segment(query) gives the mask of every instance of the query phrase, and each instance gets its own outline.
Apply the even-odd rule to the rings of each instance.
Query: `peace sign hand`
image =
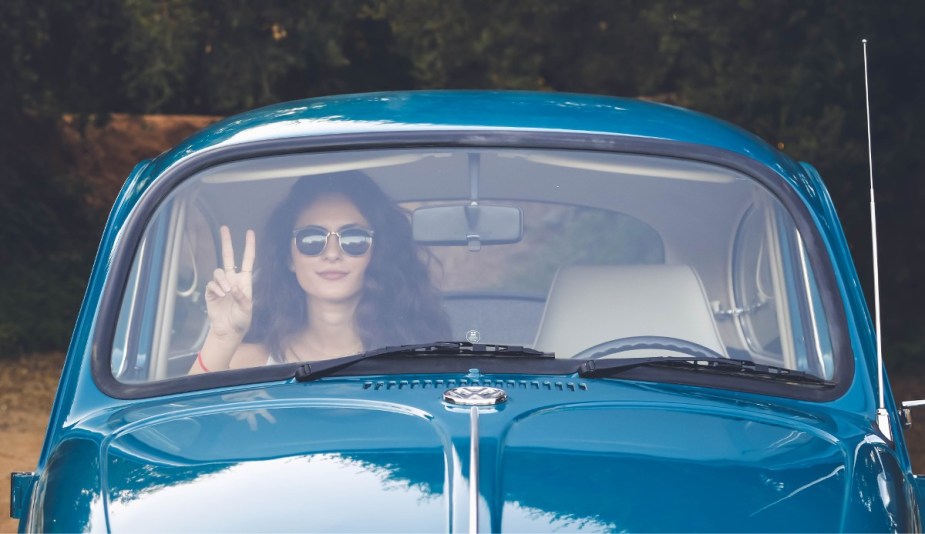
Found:
[[[252,291],[253,268],[255,255],[255,234],[253,230],[247,230],[245,237],[245,244],[240,272],[235,269],[234,252],[229,228],[223,225],[220,229],[221,239],[222,267],[214,271],[213,278],[205,287],[205,297],[212,333],[219,338],[233,338],[242,339],[251,324],[253,304]]]

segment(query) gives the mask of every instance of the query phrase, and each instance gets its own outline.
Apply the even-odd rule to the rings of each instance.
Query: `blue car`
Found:
[[[514,532],[564,531],[921,532],[924,479],[914,476],[903,435],[904,412],[897,407],[878,362],[876,336],[838,217],[819,174],[737,127],[688,110],[644,101],[575,94],[439,91],[379,93],[316,98],[263,108],[215,123],[157,158],[139,163],[127,179],[109,218],[72,340],[37,469],[12,475],[11,511],[23,531],[265,531]]]

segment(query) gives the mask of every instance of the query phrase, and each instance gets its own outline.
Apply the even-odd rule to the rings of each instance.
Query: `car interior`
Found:
[[[220,260],[218,227],[228,225],[237,251],[242,249],[245,229],[260,229],[269,213],[299,177],[351,170],[363,171],[409,214],[419,247],[433,257],[432,281],[443,297],[455,340],[527,346],[554,353],[557,358],[589,358],[593,347],[614,340],[649,336],[678,339],[702,346],[717,355],[805,371],[824,378],[833,376],[835,366],[818,281],[792,217],[777,198],[755,179],[725,167],[675,158],[576,150],[431,148],[423,149],[360,150],[264,157],[222,164],[193,175],[161,201],[135,250],[134,264],[124,291],[112,358],[112,374],[122,382],[159,381],[185,375],[209,328],[202,292]],[[674,355],[671,351],[650,348],[612,354],[607,358]]]

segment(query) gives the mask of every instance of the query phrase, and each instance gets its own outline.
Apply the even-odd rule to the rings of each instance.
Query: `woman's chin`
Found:
[[[348,304],[357,302],[360,295],[360,291],[354,288],[340,287],[329,287],[309,292],[310,298],[319,302],[323,302],[333,304]]]

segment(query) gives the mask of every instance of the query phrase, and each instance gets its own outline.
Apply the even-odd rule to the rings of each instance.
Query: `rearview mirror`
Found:
[[[521,208],[501,206],[482,206],[474,203],[466,206],[448,206],[420,208],[414,211],[412,217],[413,235],[416,242],[429,245],[467,245],[470,250],[477,250],[483,245],[516,243],[523,238],[523,216]]]

